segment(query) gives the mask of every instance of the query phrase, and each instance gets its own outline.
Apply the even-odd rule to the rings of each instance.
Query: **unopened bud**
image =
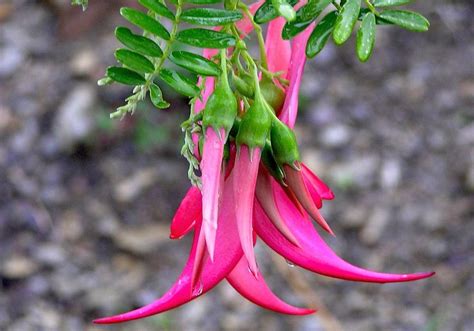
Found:
[[[269,105],[273,108],[274,112],[278,113],[282,107],[284,103],[285,99],[285,92],[279,87],[275,83],[271,78],[264,76],[260,82],[260,87],[262,94]]]
[[[273,153],[275,159],[279,165],[289,165],[294,167],[300,159],[298,147],[295,134],[291,129],[279,120],[275,120],[272,122],[271,133],[271,142]]]
[[[260,93],[257,93],[253,104],[248,109],[241,120],[239,131],[236,138],[237,145],[246,145],[252,148],[257,147],[262,148],[265,146],[267,137],[269,133],[271,125],[271,116],[267,108],[268,106]]]
[[[248,98],[252,98],[254,95],[253,81],[252,81],[250,76],[243,76],[242,78],[236,75],[233,75],[232,79],[235,87],[240,94]]]

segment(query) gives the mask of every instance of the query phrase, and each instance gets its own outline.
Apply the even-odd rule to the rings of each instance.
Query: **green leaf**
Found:
[[[382,7],[399,6],[408,4],[413,1],[411,0],[374,0],[372,4],[376,7]]]
[[[235,22],[239,20],[243,17],[240,11],[236,10],[230,10],[211,8],[194,8],[190,9],[184,10],[180,17],[183,21],[194,24],[209,26],[215,26],[224,25],[230,23]]]
[[[326,44],[330,36],[333,31],[338,15],[338,11],[333,11],[328,14],[320,21],[311,34],[308,40],[306,47],[306,55],[311,58],[319,54]]]
[[[119,49],[115,51],[115,56],[118,61],[125,66],[135,71],[143,73],[152,73],[154,70],[154,65],[147,58],[140,54],[130,50],[124,49]]]
[[[192,4],[201,5],[210,4],[214,4],[222,2],[222,0],[185,0],[185,2]]]
[[[124,45],[134,51],[150,57],[162,57],[163,53],[160,47],[153,41],[145,37],[133,34],[131,30],[125,27],[119,27],[115,30],[115,34],[118,40]]]
[[[344,43],[348,40],[351,35],[356,22],[358,18],[361,5],[361,0],[348,0],[343,7],[341,12],[337,19],[333,33],[333,38],[336,44],[340,45]]]
[[[417,32],[424,32],[428,30],[430,25],[429,21],[423,16],[417,13],[409,11],[397,10],[385,10],[380,15],[381,18],[399,26],[406,29]]]
[[[184,51],[173,51],[169,59],[175,64],[188,70],[200,75],[207,76],[218,76],[221,71],[219,66],[215,63],[211,61],[206,58],[199,55]]]
[[[263,24],[268,22],[278,17],[278,13],[276,9],[274,7],[271,0],[267,0],[256,12],[254,16],[254,21],[258,24]],[[288,3],[293,6],[299,1],[297,0],[289,0]]]
[[[374,46],[375,42],[376,28],[376,21],[374,13],[368,13],[364,18],[358,31],[357,36],[356,49],[358,57],[361,62],[366,62],[370,57],[373,51]]]
[[[181,74],[173,70],[167,69],[165,68],[160,71],[160,77],[162,80],[176,91],[184,96],[193,97],[197,96],[200,92],[200,90],[192,80]]]
[[[331,2],[331,0],[309,0],[308,3],[297,11],[295,20],[291,22],[287,22],[284,27],[282,33],[282,37],[287,40],[292,38],[307,28],[322,12]]]
[[[149,88],[150,94],[150,99],[155,107],[159,108],[160,109],[165,109],[169,107],[170,105],[168,102],[163,99],[162,91],[161,90],[155,83],[151,84]]]
[[[168,40],[170,39],[170,34],[163,25],[151,17],[142,12],[132,8],[124,7],[120,10],[121,15],[127,20],[131,23],[146,31],[151,33],[163,39]]]
[[[164,5],[159,1],[157,0],[139,0],[138,2],[143,6],[148,9],[159,15],[167,18],[174,21],[175,20],[175,16],[172,11],[171,11]]]
[[[195,47],[221,49],[230,47],[235,46],[236,40],[232,35],[218,31],[211,30],[198,28],[179,31],[175,38],[181,42]]]
[[[106,76],[115,81],[127,85],[143,85],[146,81],[144,77],[136,72],[126,68],[120,67],[109,67],[106,72]]]

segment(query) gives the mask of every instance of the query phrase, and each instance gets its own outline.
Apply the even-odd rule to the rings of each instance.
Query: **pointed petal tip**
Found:
[[[214,262],[215,250],[215,241],[208,241],[206,237],[206,241],[205,239],[208,255],[210,258],[211,262]]]
[[[410,281],[414,281],[426,279],[431,277],[435,275],[437,273],[433,271],[431,272],[423,272],[419,273],[407,274],[401,275],[400,280],[401,282]]]
[[[329,225],[322,215],[320,214],[319,210],[316,209],[310,214],[323,229],[327,232],[334,237],[336,237],[335,233],[334,232]]]
[[[208,255],[211,262],[212,263],[214,263],[214,250],[212,250],[212,252],[208,250]]]
[[[249,270],[250,272],[257,281],[259,278],[259,270],[254,256],[253,259],[252,258],[251,262],[247,262],[249,263]]]
[[[173,233],[170,233],[169,238],[169,239],[174,240],[179,240],[183,238],[185,236],[181,235],[180,236]]]
[[[321,215],[321,218],[323,222],[320,223],[318,220],[318,224],[320,224],[326,232],[328,232],[331,236],[335,238],[336,236],[334,232],[327,222],[322,217]]]
[[[386,274],[385,273],[386,277],[385,279],[381,279],[378,281],[372,281],[370,282],[382,283],[380,284],[389,283],[394,283],[409,282],[421,280],[429,278],[435,275],[437,273],[433,272],[419,272],[421,273],[403,274]],[[350,280],[352,279],[347,279]]]
[[[332,229],[328,226],[328,229],[325,231],[328,231],[329,234],[335,238],[336,236],[336,235]]]
[[[104,317],[93,320],[93,324],[97,324],[101,325],[108,324],[114,324],[127,321],[129,320],[122,320],[120,317],[120,315],[116,315],[114,316]],[[138,316],[137,318],[139,318]]]
[[[300,315],[300,316],[313,314],[317,312],[317,309],[305,308],[299,308],[298,311],[296,311],[294,315]]]

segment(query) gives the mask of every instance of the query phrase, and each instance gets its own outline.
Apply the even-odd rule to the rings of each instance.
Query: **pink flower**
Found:
[[[313,309],[293,307],[279,299],[268,287],[258,268],[253,248],[258,237],[272,249],[290,262],[319,274],[347,280],[378,283],[411,281],[430,277],[435,273],[387,274],[366,270],[355,266],[338,257],[323,240],[312,224],[312,217],[323,229],[332,234],[331,229],[320,213],[324,200],[331,200],[335,197],[330,188],[296,157],[283,162],[281,181],[277,180],[279,174],[271,174],[264,143],[255,145],[240,132],[232,144],[229,161],[223,161],[223,151],[227,138],[228,130],[209,126],[205,130],[205,140],[201,164],[203,190],[194,187],[189,190],[180,205],[172,221],[170,238],[178,240],[194,229],[194,239],[187,263],[173,286],[159,299],[146,306],[123,314],[99,319],[94,322],[101,324],[124,322],[160,313],[175,308],[204,294],[225,279],[244,297],[262,307],[285,314],[302,315],[313,313]],[[271,126],[272,136],[276,135],[291,142],[292,132],[288,127],[294,127],[298,105],[298,93],[305,61],[304,49],[308,33],[304,32],[294,39],[291,45],[280,38],[283,21],[279,19],[270,22],[267,37],[268,66],[272,70],[281,70],[290,82],[285,94],[285,101],[282,109],[277,111],[284,124]],[[198,112],[212,103],[213,80],[207,80],[203,102],[197,105]],[[255,123],[255,119],[262,121],[261,116],[251,117],[258,112],[259,102],[256,98],[241,122]],[[278,142],[272,139],[272,149],[278,150]],[[264,138],[268,136],[268,132],[261,131]]]

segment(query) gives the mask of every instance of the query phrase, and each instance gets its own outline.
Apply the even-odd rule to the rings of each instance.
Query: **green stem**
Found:
[[[239,3],[238,7],[242,10],[243,10],[250,20],[254,28],[256,34],[259,47],[261,64],[266,69],[268,69],[267,54],[266,56],[265,42],[263,36],[262,30],[259,24],[258,24],[254,21],[254,17],[247,6],[243,3],[239,2]]]
[[[229,86],[227,70],[227,60],[226,49],[221,49],[220,52],[220,60],[222,75],[220,79],[224,81],[222,83],[226,86],[230,88]]]
[[[374,15],[378,16],[379,14],[376,9],[373,5],[370,0],[365,0],[365,2],[368,8]]]
[[[252,73],[254,81],[255,87],[255,92],[254,99],[255,101],[258,97],[265,105],[264,109],[265,108],[266,110],[270,115],[274,121],[279,121],[279,119],[274,112],[272,108],[267,102],[261,93],[260,87],[259,85],[260,81],[258,73],[258,69],[256,64],[248,53],[244,55],[247,56],[251,62],[252,64]]]
[[[340,10],[341,12],[342,8],[338,2],[334,0],[332,2],[332,3],[336,8],[339,12]]]

